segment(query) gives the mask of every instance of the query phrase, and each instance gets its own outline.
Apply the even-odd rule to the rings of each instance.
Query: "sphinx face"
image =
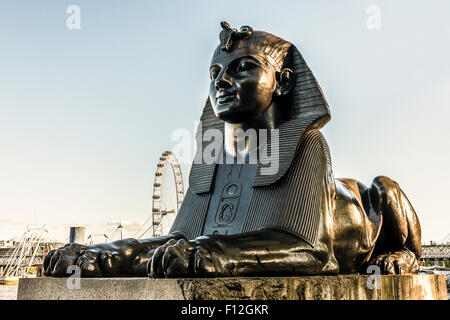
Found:
[[[261,58],[249,55],[234,57],[225,57],[220,60],[216,60],[214,64],[210,66],[210,75],[211,79],[209,95],[210,101],[216,116],[223,121],[231,123],[243,123],[260,117],[264,111],[268,108],[272,101],[276,87],[276,72],[275,68]]]

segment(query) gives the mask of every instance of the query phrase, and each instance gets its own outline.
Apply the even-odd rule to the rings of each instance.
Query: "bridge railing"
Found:
[[[437,259],[450,259],[450,245],[447,245],[440,244],[436,245],[426,245],[422,246],[422,252],[421,259],[429,258],[430,259],[436,258]]]

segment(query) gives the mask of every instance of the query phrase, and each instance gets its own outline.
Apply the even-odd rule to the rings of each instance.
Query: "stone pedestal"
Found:
[[[116,278],[81,278],[78,283],[72,278],[21,278],[19,282],[18,295],[18,300],[41,299],[81,299],[96,300],[100,299],[151,300],[213,300],[217,299],[230,300],[247,299],[270,300],[418,300],[426,299],[438,300],[447,300],[447,290],[445,276],[441,275],[421,275],[384,275],[379,277],[378,284],[375,276],[356,275],[289,277],[234,278],[194,279],[187,278],[181,279]]]

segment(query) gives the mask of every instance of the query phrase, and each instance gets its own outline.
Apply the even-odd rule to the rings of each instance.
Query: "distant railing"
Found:
[[[18,258],[13,259],[7,258],[0,258],[0,266],[4,266],[9,262],[7,261],[11,261],[12,264],[16,265],[19,263],[20,259]],[[33,261],[33,265],[38,265],[43,263],[43,257],[34,257]],[[28,265],[31,259],[31,257],[29,257],[21,260],[21,266],[26,265]]]
[[[448,244],[438,244],[434,245],[423,245],[422,248],[422,252],[421,259],[450,259],[450,245]]]

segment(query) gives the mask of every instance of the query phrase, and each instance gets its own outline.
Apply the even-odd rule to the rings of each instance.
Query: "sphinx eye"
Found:
[[[250,60],[244,60],[240,62],[237,67],[236,72],[242,72],[250,70],[258,66],[257,63]]]

